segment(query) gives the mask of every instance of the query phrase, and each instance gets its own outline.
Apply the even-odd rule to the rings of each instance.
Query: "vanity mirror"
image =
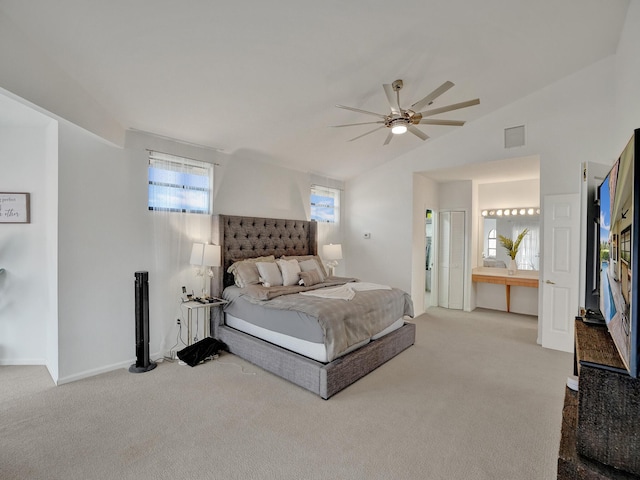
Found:
[[[540,252],[540,220],[539,209],[535,208],[484,211],[479,223],[479,244],[478,267],[486,267],[507,268],[511,259],[506,250],[500,243],[499,239],[501,235],[505,237],[515,239],[524,229],[528,230],[519,247],[516,261],[518,270],[539,270]],[[510,213],[505,214],[506,210]],[[515,214],[511,213],[515,210]]]

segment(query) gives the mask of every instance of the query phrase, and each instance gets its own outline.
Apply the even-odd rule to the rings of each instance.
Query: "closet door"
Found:
[[[439,260],[439,283],[438,306],[453,309],[462,309],[464,300],[465,220],[465,212],[454,211],[440,213]]]
[[[450,266],[449,262],[450,242],[450,226],[451,212],[441,212],[439,216],[439,230],[438,261],[439,265],[438,272],[438,306],[448,308],[449,302],[449,270]]]
[[[465,243],[465,212],[451,212],[451,230],[450,234],[449,287],[449,304],[448,308],[455,309],[463,309],[464,295],[464,275]]]

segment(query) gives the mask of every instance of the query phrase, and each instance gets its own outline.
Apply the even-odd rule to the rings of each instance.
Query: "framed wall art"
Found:
[[[14,193],[0,192],[0,223],[30,223],[30,193]]]

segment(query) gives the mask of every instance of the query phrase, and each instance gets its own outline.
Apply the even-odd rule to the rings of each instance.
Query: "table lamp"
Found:
[[[335,268],[338,264],[338,260],[342,259],[342,251],[341,244],[329,244],[323,246],[322,251],[324,259],[328,261],[327,262],[328,272],[329,276],[334,276],[334,272]]]

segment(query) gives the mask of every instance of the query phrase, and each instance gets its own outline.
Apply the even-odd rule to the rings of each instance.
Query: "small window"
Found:
[[[152,151],[149,154],[148,181],[149,186],[148,193],[148,210],[206,214],[210,214],[212,210],[211,194],[213,182],[213,165],[208,163]]]
[[[311,189],[310,201],[311,207],[311,220],[315,220],[319,222],[330,223],[339,223],[340,191],[337,189],[312,184]]]
[[[488,235],[488,257],[490,257],[495,258],[497,254],[497,234],[496,229],[491,229]]]
[[[631,227],[627,227],[620,235],[620,257],[622,261],[627,263],[627,265],[630,265],[631,259]]]

